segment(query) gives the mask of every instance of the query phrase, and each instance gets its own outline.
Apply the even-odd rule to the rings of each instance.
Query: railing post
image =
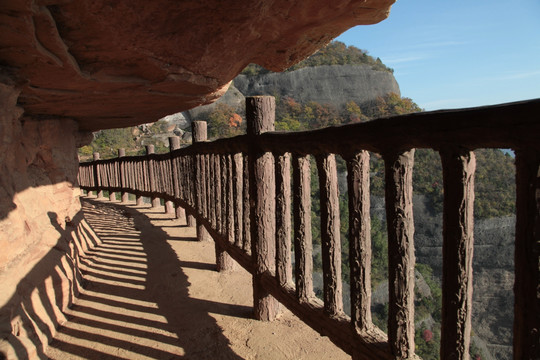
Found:
[[[152,193],[151,200],[151,204],[153,208],[157,207],[161,205],[160,199],[154,194],[157,192],[156,188],[156,184],[154,164],[154,160],[147,155],[153,155],[155,151],[154,149],[154,145],[150,144],[146,146],[147,162],[149,178],[150,189]]]
[[[103,198],[103,191],[101,188],[101,184],[98,166],[99,165],[95,162],[100,159],[100,155],[98,152],[94,152],[93,154],[94,168],[94,184],[96,188],[96,196],[98,199]]]
[[[233,172],[232,176],[233,180],[233,198],[234,229],[234,233],[235,245],[240,248],[242,248],[243,241],[242,237],[243,227],[243,206],[242,202],[243,180],[243,157],[242,153],[237,153],[233,155]]]
[[[513,345],[514,359],[540,359],[540,300],[537,293],[540,288],[540,272],[539,268],[540,246],[540,151],[536,147],[516,150],[516,235],[515,244],[515,264]]]
[[[171,171],[172,181],[174,193],[174,199],[180,199],[180,190],[179,171],[177,163],[171,154]],[[169,148],[171,153],[175,150],[180,148],[180,137],[169,137]],[[176,217],[182,223],[186,221],[186,217],[184,208],[175,203],[176,207],[175,211]]]
[[[474,153],[470,150],[449,147],[441,149],[440,153],[443,173],[444,195],[443,224],[443,263],[442,296],[441,354],[441,359],[464,360],[469,358],[469,351],[471,327],[472,298],[473,284],[472,278],[473,244],[474,173],[476,164]]]
[[[323,154],[316,157],[320,183],[321,237],[321,242],[323,274],[324,312],[330,316],[340,315],[343,311],[342,298],[341,263],[340,217],[339,210],[339,202],[337,170],[335,155],[331,154]]]
[[[125,156],[125,149],[121,148],[122,149],[118,149],[118,156],[119,160],[118,163],[119,169],[120,187],[124,190],[125,184],[125,177],[126,175],[123,161],[120,159]],[[122,190],[121,193],[121,202],[126,203],[129,201],[129,195],[127,191],[123,190]]]
[[[313,291],[313,280],[312,275],[313,271],[311,217],[311,183],[310,160],[309,156],[302,156],[297,154],[293,154],[293,203],[294,225],[294,247],[296,295],[299,302],[307,302],[314,296]]]
[[[369,153],[365,151],[360,151],[347,158],[347,174],[349,217],[349,255],[350,277],[351,311],[351,319],[354,329],[359,332],[366,331],[372,327],[371,304],[371,260],[372,254],[370,212],[370,184]]]
[[[195,185],[195,199],[197,210],[202,216],[204,203],[203,197],[205,197],[203,184],[204,180],[201,171],[204,165],[203,159],[204,155],[195,155],[194,160],[194,177],[193,181]],[[192,135],[193,143],[205,142],[207,138],[207,123],[203,121],[192,121]],[[197,220],[196,228],[198,241],[210,241],[210,236],[203,223]]]
[[[254,317],[259,320],[270,321],[275,319],[279,310],[279,302],[265,290],[260,281],[261,275],[268,271],[272,273],[275,269],[275,176],[274,159],[272,153],[257,148],[256,136],[265,132],[274,130],[275,108],[275,99],[270,96],[246,97],[246,113],[248,133],[252,138],[249,155],[249,173],[251,232],[252,255],[255,265],[253,277]]]
[[[243,157],[243,174],[242,201],[243,207],[242,211],[243,219],[242,240],[243,240],[242,248],[246,253],[251,254],[251,242],[250,209],[250,201],[249,178],[249,158],[246,154]]]
[[[228,155],[218,155],[217,157],[220,167],[219,179],[216,178],[216,184],[221,184],[221,195],[216,190],[216,197],[221,197],[221,202],[218,204],[213,204],[216,208],[219,206],[217,210],[220,214],[221,220],[216,227],[228,242],[230,238],[230,234],[228,226],[229,219],[227,210],[229,205],[228,190],[230,176],[227,159]],[[234,269],[234,261],[217,241],[215,246],[216,258],[217,271],[229,271]]]
[[[415,349],[414,334],[414,265],[415,267],[412,175],[414,159],[414,150],[388,153],[384,156],[385,166],[385,179],[386,185],[385,194],[388,234],[389,278],[389,299],[388,332],[389,344],[393,355],[398,359],[406,359],[413,358]]]
[[[148,179],[144,175],[145,171],[143,170],[148,168],[146,159],[143,161],[131,161],[129,165],[130,173],[131,178],[132,176],[133,187],[138,191],[145,191],[145,183]],[[144,198],[139,192],[136,196],[136,206],[144,206]]]
[[[276,170],[276,277],[281,286],[292,283],[291,239],[291,158],[290,153],[284,153],[278,155],[275,160]]]
[[[185,167],[186,171],[185,175],[186,179],[184,182],[186,186],[185,192],[189,201],[188,202],[193,209],[197,206],[196,199],[196,185],[195,181],[196,163],[196,156],[193,156],[185,159]],[[187,227],[196,227],[196,220],[193,212],[189,212],[187,215]]]

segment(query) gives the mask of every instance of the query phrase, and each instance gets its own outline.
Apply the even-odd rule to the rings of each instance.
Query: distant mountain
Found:
[[[391,93],[400,94],[399,86],[392,73],[388,71],[373,70],[371,65],[359,64],[361,65],[325,65],[313,67],[305,67],[297,70],[280,73],[267,73],[249,76],[245,75],[240,75],[235,78],[227,93],[215,103],[190,110],[184,113],[187,119],[202,119],[220,104],[226,104],[235,108],[243,108],[245,96],[266,95],[271,95],[282,98],[289,97],[300,103],[313,102],[331,105],[339,109],[343,108],[347,102],[353,101],[361,106]]]

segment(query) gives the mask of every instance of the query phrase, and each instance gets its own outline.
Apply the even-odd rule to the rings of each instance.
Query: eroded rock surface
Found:
[[[5,0],[0,5],[0,61],[13,69],[24,84],[19,102],[29,116],[61,116],[76,119],[83,130],[121,127],[154,121],[164,116],[214,101],[227,90],[229,82],[249,63],[257,63],[271,70],[281,71],[306,57],[352,26],[379,22],[388,16],[389,8],[395,0],[335,1],[312,0],[306,1],[267,0],[253,2],[212,0],[208,1],[139,0],[125,1],[87,0]]]
[[[56,327],[66,319],[62,313],[70,304],[78,290],[79,282],[77,261],[80,248],[73,239],[80,235],[79,190],[75,184],[78,166],[76,151],[77,142],[80,137],[74,120],[60,119],[41,121],[21,117],[22,109],[16,105],[19,88],[0,76],[0,174],[0,285],[0,358],[21,359],[44,358],[43,350],[54,334]]]

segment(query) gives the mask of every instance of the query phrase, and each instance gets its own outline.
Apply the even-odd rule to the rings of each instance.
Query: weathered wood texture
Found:
[[[218,219],[218,213],[220,210],[217,205],[218,198],[220,195],[217,191],[217,183],[221,175],[220,171],[216,166],[216,159],[220,155],[211,154],[209,157],[210,172],[208,175],[208,183],[211,185],[209,189],[209,213],[208,217],[211,224],[214,228],[221,222]]]
[[[249,175],[249,159],[247,155],[244,155],[243,164],[243,225],[243,229],[242,233],[243,243],[242,248],[247,253],[251,254],[251,231],[250,208],[250,198]]]
[[[234,223],[234,242],[237,247],[242,248],[243,244],[243,202],[242,204],[243,196],[243,156],[240,152],[233,155],[233,172],[232,176],[233,182],[233,202],[231,205],[233,209]]]
[[[119,186],[124,189],[126,189],[126,179],[125,181],[126,173],[125,164],[122,160],[121,158],[125,157],[126,155],[125,149],[121,148],[119,150],[118,148],[118,153],[119,163],[118,161],[119,169],[119,179],[120,181]],[[121,192],[121,202],[126,203],[129,201],[129,193],[125,190]]]
[[[146,145],[147,165],[148,176],[149,188],[152,193],[156,193],[157,191],[156,177],[154,164],[154,160],[148,156],[155,153],[154,145],[150,144],[151,145]],[[154,195],[151,198],[151,203],[152,207],[157,207],[161,205],[160,198]]]
[[[469,359],[469,352],[471,325],[472,297],[472,284],[473,235],[474,175],[476,164],[474,153],[466,149],[454,147],[445,147],[440,152],[443,172],[444,192],[443,227],[443,267],[441,347],[441,359]]]
[[[275,163],[276,169],[276,277],[279,283],[283,285],[292,283],[291,239],[291,157],[289,153],[276,155]]]
[[[100,189],[101,185],[99,175],[98,169],[99,165],[98,163],[94,163],[94,179],[95,185],[98,189],[97,191],[96,189],[96,194],[97,198],[102,198],[103,196],[103,191],[104,190]],[[98,152],[94,152],[93,155],[93,161],[95,162],[99,160],[100,159],[100,155]]]
[[[364,150],[347,158],[347,174],[349,217],[349,255],[350,277],[351,309],[351,318],[354,328],[358,331],[364,331],[372,327],[371,304],[371,234],[370,211],[369,153]]]
[[[255,271],[253,278],[254,313],[256,319],[267,321],[273,321],[277,315],[279,308],[277,300],[271,296],[261,283],[261,275],[267,271],[275,272],[275,180],[274,159],[272,153],[259,151],[256,142],[252,142],[249,158],[250,207],[252,256],[255,264]],[[274,131],[275,102],[273,97],[262,96],[246,98],[246,116],[249,135],[254,136],[267,131]]]
[[[228,196],[229,190],[229,179],[230,175],[229,170],[228,160],[226,155],[217,155],[216,157],[220,164],[220,172],[216,184],[219,183],[221,187],[221,193],[215,192],[216,196],[221,198],[220,203],[215,206],[217,212],[221,214],[221,223],[216,224],[215,228],[222,234],[222,236],[230,242],[230,238],[229,229],[227,225],[229,220],[229,200]],[[224,272],[234,270],[234,262],[226,250],[217,240],[215,246],[217,271]]]
[[[227,226],[227,232],[228,238],[230,243],[235,243],[235,230],[234,207],[234,184],[233,179],[234,175],[233,162],[233,158],[231,154],[226,155],[227,173],[227,180],[226,178],[227,186],[226,208],[227,218],[226,224]]]
[[[516,151],[516,189],[517,195],[516,214],[515,266],[514,303],[514,332],[513,341],[514,359],[540,359],[540,232],[540,150],[526,147]]]
[[[228,217],[227,211],[228,209],[228,178],[229,176],[228,171],[227,160],[226,155],[219,155],[220,161],[220,167],[221,171],[220,174],[221,192],[219,195],[221,198],[220,206],[221,206],[220,210],[222,219],[221,223],[219,225],[218,231],[226,238],[228,239],[228,223],[227,225]]]
[[[221,204],[222,199],[221,198],[221,181],[223,177],[221,170],[221,155],[214,155],[214,186],[215,196],[214,194],[215,200],[213,206],[215,207],[216,219],[216,228],[220,234],[224,234],[221,230],[221,224],[223,223],[223,219]]]
[[[193,181],[195,185],[195,200],[197,209],[202,212],[204,217],[205,199],[205,185],[204,187],[206,173],[203,158],[204,160],[204,155],[195,155],[193,160],[195,165],[193,175]],[[206,141],[207,133],[207,127],[206,122],[198,121],[192,121],[192,138],[194,143]],[[196,227],[198,241],[209,241],[210,237],[203,223],[197,222]]]
[[[339,196],[336,161],[334,154],[326,154],[317,157],[317,163],[319,178],[321,221],[321,241],[323,276],[323,287],[324,307],[325,313],[331,316],[335,316],[343,312],[342,295],[341,266],[340,214],[339,209]]]
[[[109,194],[109,201],[116,201],[116,193],[114,191],[110,191]],[[118,170],[119,164],[119,162],[116,162],[112,165],[114,166],[114,170]],[[109,177],[113,177],[111,175],[110,173]]]
[[[311,185],[310,162],[309,156],[300,156],[293,154],[293,203],[294,227],[295,276],[296,294],[298,301],[305,302],[314,296],[313,291],[313,283],[312,274],[313,270],[312,247],[311,216]]]
[[[388,236],[389,290],[388,336],[392,354],[398,359],[408,359],[414,356],[415,345],[414,340],[414,272],[415,261],[414,246],[414,237],[412,175],[414,159],[414,150],[385,154],[385,194]]]

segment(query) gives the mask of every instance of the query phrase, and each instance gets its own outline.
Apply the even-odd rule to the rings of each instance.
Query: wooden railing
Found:
[[[126,157],[80,164],[79,182],[82,189],[89,190],[131,193],[172,202],[196,220],[199,240],[211,235],[216,244],[218,270],[230,269],[231,258],[253,274],[254,314],[256,319],[272,321],[276,316],[281,302],[306,323],[329,338],[355,359],[416,359],[414,339],[414,233],[412,199],[412,174],[415,147],[438,150],[442,159],[444,185],[441,359],[468,359],[471,326],[474,186],[475,158],[473,150],[479,148],[513,148],[516,157],[517,213],[515,248],[515,287],[514,359],[536,359],[540,357],[539,321],[540,317],[539,295],[540,191],[539,169],[540,159],[540,99],[472,109],[429,112],[386,118],[364,123],[305,132],[283,133],[274,131],[274,100],[270,97],[246,98],[247,135],[206,143],[206,122],[193,122],[193,145],[179,150],[173,141],[170,153],[157,155],[150,148],[147,156]],[[372,324],[371,317],[371,251],[369,201],[369,151],[380,154],[385,162],[386,211],[388,232],[389,300],[388,335]],[[335,154],[347,160],[351,317],[344,315],[342,300],[340,222]],[[311,201],[310,190],[311,177],[309,156],[315,157],[319,175],[323,280],[323,302],[314,297],[312,277]],[[294,250],[294,277],[292,269],[292,243]]]

